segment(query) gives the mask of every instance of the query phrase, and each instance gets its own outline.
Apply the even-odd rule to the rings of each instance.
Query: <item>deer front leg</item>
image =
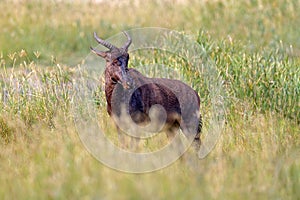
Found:
[[[125,149],[133,151],[137,151],[139,147],[140,138],[129,136],[131,135],[126,134],[123,130],[118,127],[117,126],[118,136],[119,146],[124,149]]]
[[[122,148],[126,147],[126,136],[124,132],[123,133],[122,129],[120,129],[117,125],[118,138],[119,146]]]

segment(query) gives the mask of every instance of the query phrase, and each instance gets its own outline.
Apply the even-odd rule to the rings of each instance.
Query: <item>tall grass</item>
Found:
[[[0,69],[0,199],[6,199],[79,199],[151,199],[155,198],[198,199],[298,199],[300,183],[299,93],[300,87],[299,31],[296,27],[299,23],[299,1],[223,1],[175,1],[171,4],[167,1],[129,1],[118,6],[115,2],[111,3],[75,2],[70,3],[34,1],[2,1],[0,5]],[[226,101],[226,126],[214,150],[203,160],[199,160],[192,150],[172,165],[157,172],[139,175],[125,174],[105,167],[92,157],[83,146],[77,135],[71,111],[76,85],[85,74],[79,61],[87,55],[89,46],[93,43],[91,34],[95,29],[105,38],[124,29],[145,26],[160,26],[181,30],[196,35],[195,40],[216,67],[218,75],[222,78],[225,92],[223,97]],[[129,64],[137,69],[140,64],[161,64],[170,66],[183,77],[184,81],[193,86],[201,96],[204,122],[209,115],[208,111],[210,91],[209,78],[200,73],[199,66],[192,66],[182,59],[160,52],[151,52],[156,59],[134,52]],[[99,89],[95,91],[95,105],[100,107],[103,125],[110,126],[105,109],[104,93],[99,79]],[[175,74],[163,74],[159,67],[153,70],[138,68],[147,75],[169,77]],[[156,144],[144,142],[143,148],[156,149]],[[107,136],[113,140],[117,140],[115,131],[111,130]],[[204,135],[210,134],[206,132],[208,124],[204,123]]]
[[[293,49],[286,49],[281,41],[273,41],[273,45],[263,48],[259,51],[251,51],[239,42],[233,41],[231,38],[223,40],[217,43],[212,42],[209,36],[202,33],[198,37],[198,43],[204,47],[212,60],[214,60],[220,75],[224,81],[224,86],[227,92],[227,96],[234,112],[237,106],[244,106],[248,107],[246,112],[251,112],[256,111],[264,113],[268,111],[280,113],[283,116],[296,120],[299,124],[300,110],[300,78],[299,59],[291,57],[287,53]]]

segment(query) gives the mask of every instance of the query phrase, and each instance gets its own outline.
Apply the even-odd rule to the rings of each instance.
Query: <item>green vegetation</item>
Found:
[[[38,1],[1,1],[0,8],[0,184],[0,199],[6,199],[105,199],[172,199],[299,199],[300,177],[300,119],[300,28],[299,1],[270,0],[252,1],[130,1],[119,4],[113,3],[74,2],[70,3]],[[126,29],[149,26],[170,28],[194,35],[197,42],[215,64],[219,75],[224,81],[226,108],[226,126],[214,150],[204,160],[198,160],[192,150],[172,165],[156,172],[138,175],[121,173],[106,167],[93,158],[86,150],[80,141],[72,117],[71,106],[81,60],[89,53],[89,46],[95,44],[92,37],[92,32],[97,31],[101,37],[106,38]],[[141,57],[137,54],[132,56],[130,63],[134,67],[140,63],[162,62],[176,68],[183,74],[186,81],[198,91],[202,99],[202,110],[204,117],[209,115],[209,87],[206,83],[209,77],[204,77],[198,69],[190,67],[180,68],[172,58],[153,60]],[[105,112],[105,103],[103,91],[99,90],[96,94],[103,118],[100,124],[110,120]],[[206,124],[204,123],[204,136],[208,134]],[[116,132],[108,136],[116,140]],[[155,145],[149,144],[148,148],[155,149]]]

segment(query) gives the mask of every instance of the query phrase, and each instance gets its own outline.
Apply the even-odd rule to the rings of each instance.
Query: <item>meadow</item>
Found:
[[[188,0],[142,1],[91,1],[37,1],[31,0],[17,1],[1,0],[0,5],[0,174],[0,199],[178,199],[300,199],[300,58],[300,12],[300,0],[204,1]],[[174,164],[155,172],[140,174],[128,174],[111,169],[102,164],[89,153],[81,142],[73,120],[72,106],[74,102],[74,92],[82,60],[90,54],[89,46],[95,46],[92,34],[94,30],[105,39],[124,30],[144,27],[162,27],[176,30],[184,34],[192,36],[216,67],[218,76],[223,80],[226,122],[221,135],[213,151],[203,159],[198,159],[193,151],[187,151],[183,159],[178,159]],[[210,88],[207,82],[210,77],[203,76],[197,68],[186,67],[180,68],[172,58],[160,58],[156,52],[157,59],[146,58],[138,54],[132,55],[129,65],[138,68],[138,64],[160,62],[172,66],[182,74],[185,81],[193,87],[200,95],[204,124],[203,135],[208,136],[207,118],[210,114],[208,108],[210,104]],[[95,91],[96,103],[104,123],[110,120],[106,114],[104,94],[101,88],[101,73],[94,81],[94,85],[99,83],[99,90]],[[107,134],[112,140],[118,141],[114,130]],[[157,149],[156,145],[145,143],[144,148]],[[153,76],[165,76],[156,71],[152,71]]]

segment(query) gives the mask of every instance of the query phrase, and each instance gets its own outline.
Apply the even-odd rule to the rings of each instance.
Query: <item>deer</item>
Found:
[[[166,121],[160,131],[166,132],[167,138],[172,139],[179,129],[183,130],[184,135],[188,135],[193,137],[193,142],[200,147],[201,142],[200,137],[202,126],[202,120],[200,112],[200,98],[197,92],[186,84],[179,80],[163,78],[150,78],[145,76],[136,69],[128,67],[129,57],[128,49],[132,42],[130,35],[124,31],[127,40],[122,47],[117,47],[109,42],[98,37],[97,33],[94,31],[94,39],[101,45],[107,48],[107,51],[100,51],[92,47],[89,48],[95,55],[102,57],[106,61],[104,73],[105,87],[104,86],[107,106],[107,111],[110,117],[114,117],[119,120],[123,118],[121,105],[125,105],[125,111],[134,123],[141,125],[149,124],[155,118]],[[164,115],[151,116],[151,106],[160,105],[164,110]],[[114,121],[119,135],[124,134],[119,122]]]

